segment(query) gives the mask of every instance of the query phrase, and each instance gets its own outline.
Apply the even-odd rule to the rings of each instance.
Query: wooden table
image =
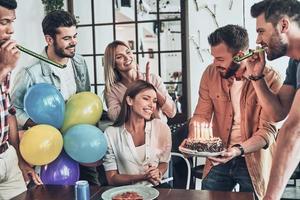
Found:
[[[208,191],[194,190],[172,189],[158,189],[160,194],[157,200],[185,200],[183,199],[190,200],[223,200],[221,199],[228,200],[255,200],[252,193],[228,192],[218,192]],[[17,196],[12,200],[75,200],[74,193],[74,186],[52,186],[37,186]],[[90,186],[91,200],[101,200],[101,194],[107,190],[112,187],[106,187]]]

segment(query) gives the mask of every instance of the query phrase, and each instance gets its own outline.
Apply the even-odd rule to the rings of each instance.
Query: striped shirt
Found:
[[[1,84],[0,90],[1,88],[0,99],[0,145],[6,142],[8,139],[9,126],[8,121],[9,111],[11,108],[9,92],[9,90],[10,74],[8,74],[5,79]]]

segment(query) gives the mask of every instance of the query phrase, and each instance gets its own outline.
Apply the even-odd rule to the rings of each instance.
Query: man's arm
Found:
[[[261,79],[257,81],[252,81],[252,83],[254,87],[260,103],[265,111],[270,114],[269,115],[271,120],[276,122],[279,121],[283,120],[287,115],[288,114],[292,104],[295,93],[295,89],[292,86],[288,85],[283,85],[277,94],[270,90],[266,83],[264,79]]]
[[[250,153],[257,151],[261,149],[266,145],[266,141],[261,137],[251,137],[251,138],[242,143],[241,145],[244,150],[244,152],[245,154]],[[222,152],[222,157],[209,157],[209,160],[212,161],[213,165],[217,165],[222,163],[226,163],[232,159],[236,157],[241,155],[241,152],[238,147],[232,147],[228,149],[227,150],[227,151],[223,153]]]
[[[266,194],[264,200],[279,200],[289,179],[299,162],[300,158],[300,122],[299,124],[300,118],[299,102],[300,100],[300,93],[299,89],[296,93],[292,106],[287,119],[280,130],[279,135],[277,141],[278,141],[275,153],[274,161],[272,167],[270,178]]]
[[[19,127],[26,129],[32,126],[36,124],[31,122],[32,121],[28,115],[25,111],[24,104],[24,97],[28,89],[29,88],[30,88],[33,83],[32,79],[28,71],[25,68],[23,69],[17,73],[11,92],[11,103],[14,107],[16,110],[16,114],[17,120]]]
[[[8,118],[9,128],[10,126],[9,133],[9,140],[10,144],[14,147],[17,153],[18,158],[19,162],[19,166],[22,172],[24,178],[27,183],[31,177],[35,184],[39,185],[43,183],[42,182],[38,175],[35,172],[29,165],[29,164],[25,162],[20,153],[19,148],[19,137],[17,127],[17,123],[16,118],[14,115],[10,115]]]
[[[277,122],[283,120],[288,114],[292,104],[295,93],[295,89],[290,85],[283,85],[278,92],[270,89],[265,80],[265,78],[255,81],[251,81],[254,87],[260,103],[264,110],[268,113],[268,117],[273,121]],[[265,59],[265,52],[260,52],[262,53],[255,54],[250,58],[242,64],[245,64],[247,69],[247,74],[259,77],[262,76],[266,64]],[[293,62],[289,62],[289,68],[288,66],[287,77],[292,80],[295,75],[289,70],[293,69],[298,66],[293,66],[294,64]]]

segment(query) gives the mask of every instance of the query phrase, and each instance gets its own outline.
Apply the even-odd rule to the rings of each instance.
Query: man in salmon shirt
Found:
[[[233,57],[248,49],[249,42],[247,31],[243,28],[237,25],[228,25],[219,28],[209,35],[208,40],[211,47],[211,53],[214,58],[213,63],[206,68],[201,79],[199,90],[199,99],[194,113],[189,125],[189,132],[188,137],[193,138],[195,134],[194,126],[198,123],[212,123],[213,137],[220,137],[227,150],[220,156],[207,158],[203,175],[202,186],[202,190],[232,191],[235,186],[239,184],[241,192],[254,192],[257,199],[261,199],[266,191],[272,160],[272,153],[277,132],[275,125],[268,120],[265,112],[260,105],[252,83],[264,77],[271,89],[276,92],[280,87],[281,83],[278,74],[270,68],[266,67],[261,77],[253,77],[248,73],[244,62],[238,64],[233,62]]]

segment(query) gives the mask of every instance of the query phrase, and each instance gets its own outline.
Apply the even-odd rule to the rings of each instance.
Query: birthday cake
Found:
[[[194,150],[198,152],[220,152],[224,150],[224,146],[221,139],[218,137],[214,137],[207,139],[202,138],[196,139],[198,138],[191,138],[187,139],[183,147],[187,149]]]
[[[205,123],[194,122],[192,125],[193,129],[193,137],[187,138],[179,148],[179,150],[183,153],[196,156],[216,156],[221,155],[221,154],[224,150],[224,146],[222,141],[221,138],[217,137],[213,137],[212,128],[212,126]]]

